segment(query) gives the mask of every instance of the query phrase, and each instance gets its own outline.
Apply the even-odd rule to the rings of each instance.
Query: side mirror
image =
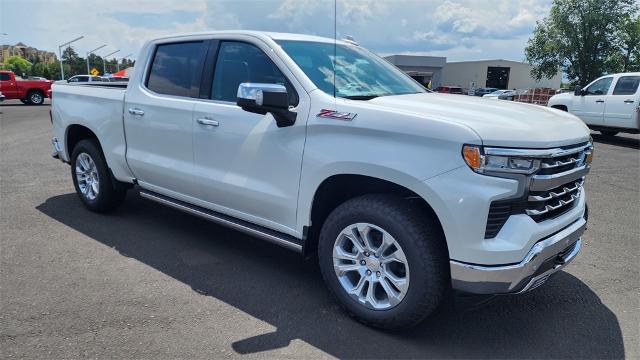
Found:
[[[583,96],[582,88],[580,86],[576,86],[576,87],[574,91],[574,95],[577,96]]]
[[[294,124],[296,119],[296,113],[289,111],[289,97],[285,86],[278,84],[252,83],[241,83],[238,88],[237,97],[237,105],[247,112],[255,113],[264,115],[270,112],[274,117],[278,127],[290,126]]]

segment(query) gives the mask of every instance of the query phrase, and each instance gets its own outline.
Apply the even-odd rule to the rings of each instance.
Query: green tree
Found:
[[[79,59],[80,58],[76,51],[72,48],[74,47],[68,46],[70,47],[65,48],[62,55],[62,59],[66,62],[72,62]]]
[[[3,68],[7,70],[13,71],[16,75],[24,77],[31,73],[32,63],[25,59],[19,56],[15,55],[6,58],[3,64]]]
[[[525,56],[528,62],[533,65],[532,74],[536,79],[549,78],[555,75],[560,68],[567,74],[568,78],[583,86],[604,73],[614,70],[612,60],[620,50],[620,29],[624,19],[631,18],[639,8],[635,0],[554,0],[549,16],[538,22],[525,50]]]
[[[49,64],[49,71],[52,77],[52,79],[57,79],[55,80],[61,79],[60,66],[60,62],[57,61],[54,63]],[[67,63],[63,63],[64,69],[65,79],[67,79],[72,76],[71,66]]]
[[[33,64],[31,71],[31,76],[36,76],[43,77],[47,79],[53,79],[52,75],[50,71],[50,65],[42,62],[38,62]],[[56,63],[59,67],[59,63],[56,62]]]
[[[65,66],[64,74],[66,78],[76,75],[81,74],[86,74],[86,60],[78,55],[76,51],[72,47],[68,47],[63,50],[62,58],[64,62]],[[59,68],[59,63],[57,67]],[[59,69],[58,73],[59,75]]]
[[[624,72],[635,71],[640,71],[640,16],[625,18],[619,31],[619,45],[622,61],[622,68],[620,71]]]
[[[47,68],[46,64],[41,62],[38,62],[34,63],[31,69],[31,75],[36,76],[45,77],[43,74]]]

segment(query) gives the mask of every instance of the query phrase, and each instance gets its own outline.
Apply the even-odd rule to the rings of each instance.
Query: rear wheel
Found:
[[[341,205],[330,214],[321,230],[318,253],[321,271],[328,288],[347,312],[359,321],[372,326],[391,329],[408,327],[418,323],[435,310],[445,296],[449,282],[448,259],[444,237],[433,219],[427,214],[403,199],[388,195],[376,194],[352,199]]]
[[[30,90],[27,96],[27,100],[29,104],[36,105],[40,105],[44,103],[44,96],[42,92],[37,90]]]
[[[114,179],[111,175],[101,150],[96,141],[87,139],[88,140],[81,140],[75,147],[71,159],[71,172],[75,189],[78,196],[85,206],[91,211],[102,212],[112,210],[122,203],[126,195],[127,185]]]
[[[612,137],[618,134],[619,133],[618,131],[608,130],[600,130],[600,133],[605,136],[610,137]]]

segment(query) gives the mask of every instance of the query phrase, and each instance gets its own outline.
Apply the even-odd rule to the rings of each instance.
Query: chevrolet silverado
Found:
[[[515,294],[533,290],[575,258],[580,249],[587,216],[583,184],[590,169],[593,147],[588,128],[575,116],[556,109],[527,104],[487,101],[480,98],[430,92],[391,64],[353,42],[303,35],[242,31],[226,31],[166,37],[149,41],[142,49],[129,84],[82,85],[54,84],[52,111],[54,157],[70,164],[72,181],[81,202],[91,211],[109,211],[122,203],[127,191],[138,190],[143,198],[222,224],[317,259],[328,289],[351,316],[367,324],[385,328],[409,327],[434,312],[452,290],[476,294]]]

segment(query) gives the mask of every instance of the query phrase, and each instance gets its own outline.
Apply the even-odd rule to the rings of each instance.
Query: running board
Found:
[[[195,215],[218,224],[231,228],[276,244],[297,252],[302,253],[303,247],[303,241],[292,236],[285,234],[226,215],[194,205],[153,192],[142,190],[139,196],[159,203],[190,214]]]

